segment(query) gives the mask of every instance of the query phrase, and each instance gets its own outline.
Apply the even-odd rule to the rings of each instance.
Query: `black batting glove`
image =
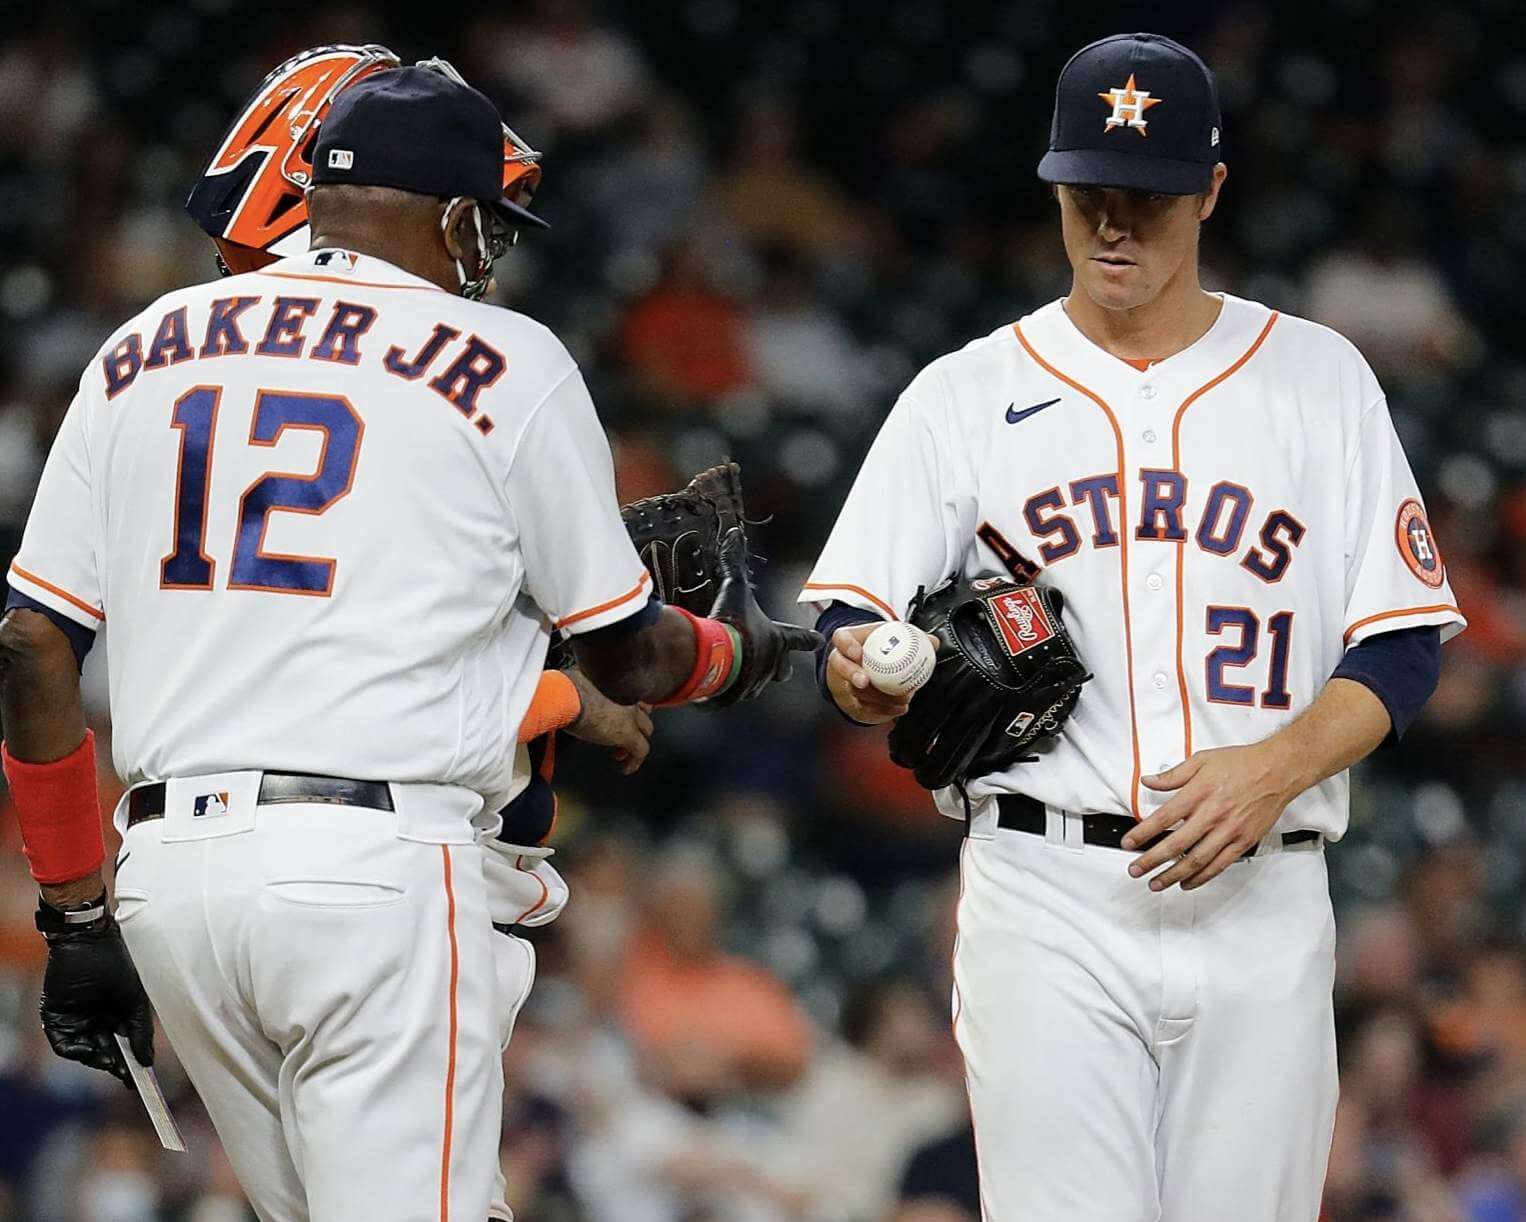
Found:
[[[145,1066],[153,1063],[153,1021],[150,1003],[104,896],[89,908],[100,908],[100,914],[87,921],[68,920],[81,914],[64,912],[41,900],[35,923],[48,944],[48,957],[39,1007],[43,1029],[54,1052],[59,1056],[110,1073],[132,1089],[132,1079],[113,1036],[119,1032],[126,1037],[137,1060]]]
[[[742,642],[742,656],[739,673],[728,688],[703,704],[707,707],[725,707],[758,696],[770,683],[786,680],[791,672],[791,655],[796,652],[812,653],[822,641],[818,632],[787,623],[772,620],[757,602],[748,567],[748,550],[745,532],[739,527],[733,527],[724,535],[719,554],[721,585],[708,615],[737,630]]]

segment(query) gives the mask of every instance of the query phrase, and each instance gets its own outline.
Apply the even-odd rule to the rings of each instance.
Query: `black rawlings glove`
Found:
[[[908,621],[939,638],[933,675],[912,697],[907,713],[898,718],[888,739],[892,761],[913,771],[918,783],[935,790],[1003,769],[1020,760],[1035,743],[1058,734],[1076,703],[1082,686],[1089,678],[1062,621],[1063,598],[1056,589],[1017,583],[1003,576],[961,581],[951,578],[931,591],[920,590],[908,612]]]
[[[786,680],[791,672],[791,652],[813,652],[821,642],[821,636],[813,630],[771,620],[757,602],[749,573],[746,537],[740,526],[734,526],[724,535],[719,552],[719,593],[708,610],[709,617],[724,622],[738,632],[742,640],[741,669],[733,683],[722,693],[704,702],[702,707],[722,708],[757,696],[769,683]]]
[[[622,507],[621,514],[635,548],[654,579],[654,592],[664,602],[700,616],[707,615],[720,590],[720,545],[731,529],[744,527],[739,464],[730,461],[698,473],[684,489],[639,500]]]
[[[65,913],[42,901],[35,922],[47,941],[48,956],[39,1007],[42,1025],[53,1051],[59,1056],[112,1074],[131,1087],[131,1078],[113,1036],[117,1031],[126,1036],[137,1059],[146,1066],[153,1063],[153,1021],[150,1005],[116,923],[109,911],[86,924],[68,924]],[[97,905],[105,909],[104,895]]]

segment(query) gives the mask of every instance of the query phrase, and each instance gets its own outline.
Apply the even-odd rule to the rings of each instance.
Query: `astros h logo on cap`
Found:
[[[1150,96],[1150,91],[1137,89],[1135,76],[1132,72],[1123,86],[1098,93],[1098,97],[1110,104],[1111,112],[1106,118],[1104,132],[1121,126],[1137,130],[1141,136],[1148,137],[1148,122],[1143,116],[1146,110],[1159,104],[1165,99]]]

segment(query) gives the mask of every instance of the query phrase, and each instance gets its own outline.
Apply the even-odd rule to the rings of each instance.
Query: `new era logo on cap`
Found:
[[[349,169],[353,168],[354,156],[353,151],[345,149],[334,148],[329,151],[328,160],[328,167],[335,169]]]

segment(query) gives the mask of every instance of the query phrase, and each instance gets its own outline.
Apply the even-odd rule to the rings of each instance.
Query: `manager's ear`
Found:
[[[448,255],[451,259],[463,262],[470,268],[475,266],[478,256],[477,228],[473,215],[475,201],[465,198],[457,200],[446,209],[442,225],[442,235]]]

